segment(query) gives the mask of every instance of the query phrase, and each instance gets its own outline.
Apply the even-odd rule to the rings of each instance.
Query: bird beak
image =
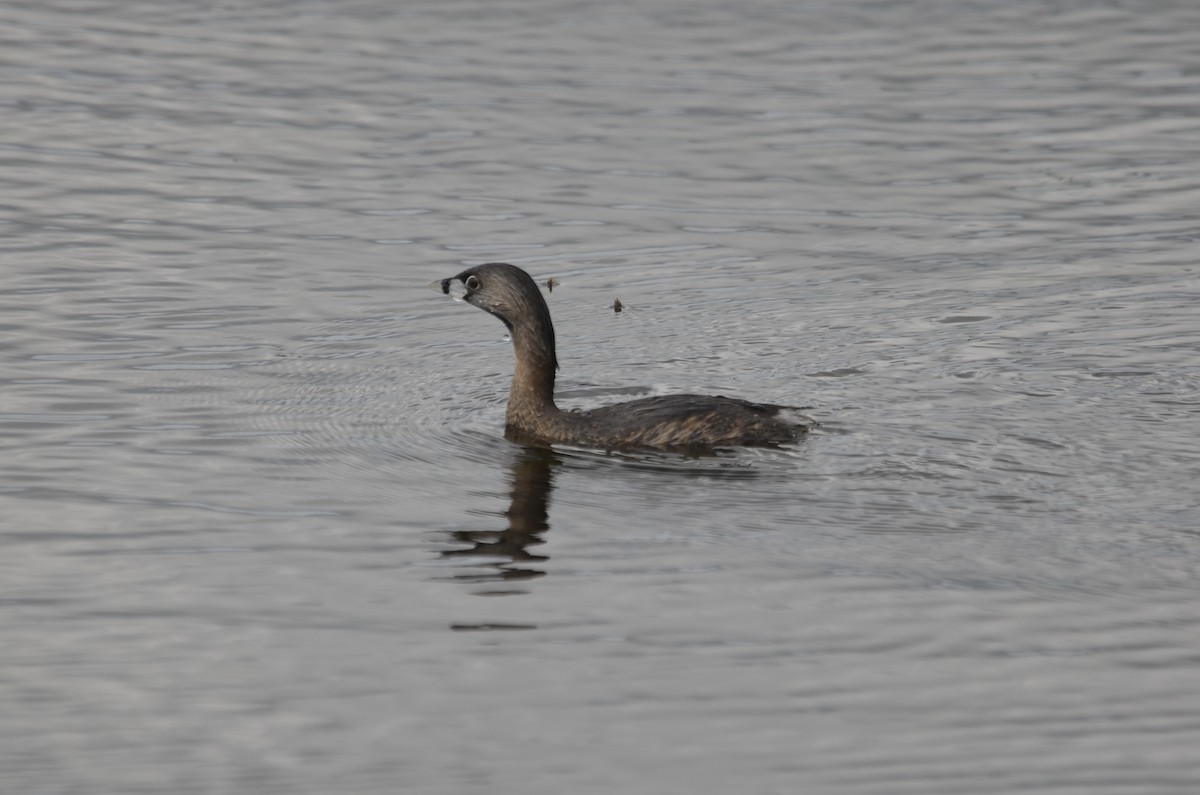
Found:
[[[462,301],[466,292],[465,286],[455,276],[440,280],[436,280],[428,284],[429,288],[450,296],[457,301]]]

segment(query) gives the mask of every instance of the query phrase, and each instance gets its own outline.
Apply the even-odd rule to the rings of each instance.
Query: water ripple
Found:
[[[0,724],[0,788],[7,792],[719,792],[1191,794],[1196,788],[1198,506],[1200,385],[1194,217],[1200,196],[1194,4],[1057,3],[597,4],[177,4],[95,2],[86,8],[24,3],[1,8],[3,165],[0,408],[5,719]],[[702,391],[805,406],[823,424],[797,445],[703,457],[517,447],[502,438],[512,348],[494,319],[422,289],[471,263],[508,258],[557,286],[547,294],[558,328],[562,404],[583,407],[645,395]]]

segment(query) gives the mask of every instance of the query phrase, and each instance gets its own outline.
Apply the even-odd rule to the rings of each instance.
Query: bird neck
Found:
[[[505,418],[510,425],[522,426],[537,417],[558,412],[554,399],[554,385],[557,366],[552,325],[547,329],[541,322],[530,322],[514,326],[511,333],[515,357],[514,375]]]

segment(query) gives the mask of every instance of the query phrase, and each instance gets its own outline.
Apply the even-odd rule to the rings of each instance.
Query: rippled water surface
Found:
[[[17,793],[949,793],[1191,794],[1200,790],[1200,281],[1198,277],[1200,6],[1187,2],[584,3],[580,2],[13,3],[0,10],[0,512],[0,790]],[[670,391],[713,392],[805,406],[823,425],[790,449],[725,451],[711,459],[519,448],[502,438],[511,349],[496,319],[424,289],[428,282],[489,259],[510,261],[560,285],[546,295],[558,325],[561,403],[575,407]]]

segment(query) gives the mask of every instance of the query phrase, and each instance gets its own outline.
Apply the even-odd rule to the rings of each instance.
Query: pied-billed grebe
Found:
[[[466,292],[461,298],[499,318],[509,330],[515,351],[515,367],[506,414],[506,437],[527,444],[570,444],[611,449],[640,449],[695,450],[722,446],[771,445],[793,441],[807,430],[803,425],[789,423],[778,415],[783,406],[760,404],[722,396],[676,395],[646,398],[585,411],[562,411],[554,403],[554,384],[557,367],[554,330],[548,308],[534,280],[524,270],[509,264],[491,263],[469,268],[455,276],[433,283],[448,295],[454,282],[460,282]]]

